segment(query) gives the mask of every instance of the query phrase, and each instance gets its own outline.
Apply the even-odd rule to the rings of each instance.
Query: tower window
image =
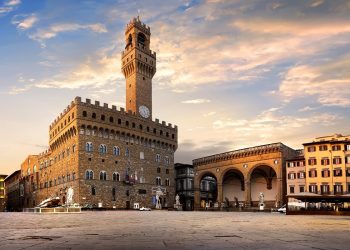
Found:
[[[143,77],[143,80],[145,80],[145,77]]]
[[[96,113],[93,113],[92,116],[93,119],[96,119]]]
[[[121,124],[121,119],[118,119],[118,124]]]
[[[139,41],[137,42],[143,45],[145,45],[146,40],[146,36],[142,33],[139,33],[138,36],[137,40]]]
[[[114,122],[114,118],[112,117],[110,117],[109,120],[112,124]]]
[[[132,38],[131,34],[129,34],[128,39],[127,47],[128,46],[132,44]]]
[[[101,115],[101,120],[105,121],[103,120],[105,120],[105,115]]]

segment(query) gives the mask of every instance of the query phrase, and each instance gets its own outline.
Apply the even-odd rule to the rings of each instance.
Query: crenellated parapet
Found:
[[[54,121],[50,126],[50,147],[69,138],[76,135],[80,125],[82,124],[87,125],[93,125],[93,127],[116,129],[128,131],[141,132],[153,136],[157,136],[168,140],[177,142],[177,135],[178,127],[165,121],[161,121],[157,118],[153,120],[142,118],[129,110],[128,112],[122,107],[118,107],[115,105],[111,105],[97,101],[93,101],[90,99],[86,99],[83,101],[81,97],[76,97],[71,103]]]
[[[137,28],[148,35],[150,35],[150,27],[148,26],[140,20],[139,16],[137,17],[135,17],[132,19],[130,21],[126,26],[125,33],[126,34],[133,28],[136,26]]]
[[[103,111],[109,114],[113,114],[117,115],[116,117],[132,118],[140,121],[143,123],[153,123],[153,124],[163,128],[168,129],[175,131],[177,131],[177,126],[172,124],[165,121],[160,122],[160,120],[156,118],[154,120],[150,121],[146,119],[143,119],[138,116],[134,114],[130,111],[126,112],[124,108],[113,105],[110,106],[106,103],[101,104],[99,101],[96,101],[92,102],[91,99],[86,99],[84,103],[81,99],[79,99],[79,105],[82,107],[92,108],[96,110]]]

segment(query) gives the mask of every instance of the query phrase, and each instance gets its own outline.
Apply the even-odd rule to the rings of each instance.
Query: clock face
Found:
[[[144,118],[148,118],[150,116],[150,112],[149,110],[146,106],[142,105],[139,107],[139,112],[142,117]]]

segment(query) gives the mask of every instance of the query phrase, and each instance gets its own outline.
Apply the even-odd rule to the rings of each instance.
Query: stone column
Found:
[[[245,181],[245,207],[251,207],[251,185],[250,180],[246,180],[248,181]]]
[[[222,183],[217,183],[217,201],[218,203],[220,208],[222,207],[223,199],[223,190]]]
[[[200,208],[200,189],[197,187],[195,187],[194,194],[194,210],[199,210]]]
[[[277,178],[277,191],[276,196],[277,206],[279,207],[283,205],[283,185],[282,187],[283,183],[282,178],[278,177]]]

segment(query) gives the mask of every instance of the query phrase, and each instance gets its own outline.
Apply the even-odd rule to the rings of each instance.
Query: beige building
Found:
[[[75,98],[50,126],[49,133],[49,150],[38,155],[29,157],[22,165],[22,173],[24,180],[25,203],[27,207],[35,206],[44,199],[50,196],[58,196],[61,200],[61,204],[65,204],[67,189],[71,186],[74,191],[73,202],[88,207],[125,208],[136,208],[140,206],[154,207],[157,197],[164,208],[173,205],[175,193],[174,153],[177,148],[177,126],[165,122],[158,119],[152,120],[152,78],[156,71],[156,53],[150,50],[150,28],[135,17],[126,27],[125,36],[126,44],[125,49],[122,53],[122,71],[126,79],[126,109],[113,106],[88,99],[84,101],[79,97]]]
[[[309,192],[321,194],[342,194],[350,191],[350,136],[343,136],[339,134],[336,134],[331,136],[318,137],[313,141],[308,143],[304,143],[304,152],[306,167],[307,178],[306,179],[306,185]]]

